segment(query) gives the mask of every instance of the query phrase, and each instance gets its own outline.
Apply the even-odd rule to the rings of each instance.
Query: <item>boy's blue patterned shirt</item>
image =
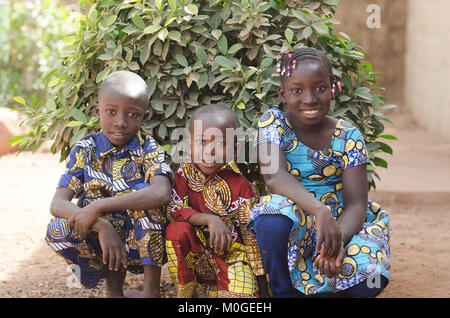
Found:
[[[70,158],[66,166],[66,170],[59,181],[58,186],[74,190],[76,198],[79,198],[78,205],[82,208],[97,199],[119,195],[144,188],[150,185],[150,177],[158,175],[165,175],[172,179],[172,172],[169,164],[166,160],[166,155],[162,148],[153,137],[148,136],[144,139],[140,132],[128,143],[120,147],[113,145],[103,132],[98,132],[86,136],[76,143],[70,154]]]

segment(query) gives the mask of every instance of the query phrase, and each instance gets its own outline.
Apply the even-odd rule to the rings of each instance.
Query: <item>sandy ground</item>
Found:
[[[450,262],[450,185],[450,142],[420,129],[410,121],[406,122],[400,118],[400,127],[386,131],[396,135],[400,140],[389,144],[394,148],[395,156],[386,158],[390,165],[389,169],[380,170],[382,181],[370,197],[375,199],[391,214],[391,255],[392,259],[391,282],[379,297],[450,297],[450,272],[448,266]],[[45,243],[43,239],[50,216],[49,207],[57,181],[64,169],[64,164],[58,162],[58,158],[42,151],[35,154],[25,152],[17,156],[13,154],[0,157],[0,174],[2,178],[0,196],[0,249],[2,253],[0,257],[0,297],[104,297],[103,290],[89,292],[81,288],[73,287],[73,277],[68,266]],[[175,297],[175,291],[167,272],[167,268],[163,266],[162,277],[162,297],[171,298]],[[128,274],[125,289],[133,291],[142,289],[142,276]]]

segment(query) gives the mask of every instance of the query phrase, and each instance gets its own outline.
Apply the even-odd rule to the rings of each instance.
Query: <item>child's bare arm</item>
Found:
[[[134,191],[123,195],[112,197],[104,198],[95,201],[90,204],[92,211],[97,217],[101,216],[103,212],[122,210],[131,209],[136,210],[140,209],[145,210],[157,208],[166,205],[170,202],[171,185],[168,177],[158,175],[150,178],[150,186],[137,191]]]
[[[340,226],[343,236],[343,242],[346,242],[352,238],[355,234],[361,230],[365,219],[368,199],[367,180],[367,174],[366,165],[360,165],[348,169],[344,169],[342,174],[343,184],[343,199],[345,206],[344,210],[339,217],[337,221]]]
[[[220,218],[219,216],[210,214],[202,213],[196,213],[189,217],[188,222],[195,226],[201,226],[203,225],[208,226],[208,230],[210,235],[210,246],[217,254],[222,253],[228,251],[231,247],[232,241],[231,234],[228,230],[224,222]]]
[[[261,151],[261,145],[259,147],[258,156],[258,160],[265,183],[270,189],[274,193],[282,195],[294,201],[297,205],[316,218],[316,226],[318,230],[318,238],[316,246],[317,252],[319,252],[322,244],[325,244],[325,252],[334,257],[338,255],[342,242],[342,234],[339,226],[327,207],[311,195],[288,171],[285,155],[279,146],[274,144],[268,143],[262,149],[267,151]],[[264,168],[269,168],[272,173],[264,173]]]
[[[69,219],[76,214],[82,209],[73,203],[71,201],[75,194],[72,190],[64,187],[58,187],[53,197],[50,208],[50,211],[53,216],[58,217]]]

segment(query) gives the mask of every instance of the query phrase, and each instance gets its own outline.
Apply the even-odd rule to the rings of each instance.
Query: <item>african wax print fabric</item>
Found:
[[[276,194],[270,194],[262,197],[252,210],[248,229],[252,231],[253,220],[260,215],[269,214],[279,214],[287,216],[293,223],[288,244],[288,265],[293,286],[304,294],[309,294],[336,292],[346,289],[368,279],[376,285],[378,275],[382,275],[389,279],[390,258],[389,239],[389,215],[377,202],[368,201],[365,222],[361,230],[345,243],[346,252],[341,272],[337,277],[329,278],[320,274],[319,270],[313,267],[313,263],[319,254],[315,251],[317,236],[315,218],[305,212],[290,199]],[[345,209],[342,193],[342,171],[369,162],[364,140],[359,130],[343,120],[337,120],[329,149],[315,150],[303,144],[296,136],[291,124],[280,109],[272,108],[262,115],[259,121],[255,145],[266,143],[277,144],[283,151],[286,158],[289,172],[318,200],[328,207],[332,215],[337,219]]]
[[[169,165],[166,161],[164,152],[161,146],[150,136],[143,138],[140,132],[128,143],[120,147],[114,146],[102,131],[86,136],[76,143],[70,154],[65,172],[59,180],[58,187],[64,187],[73,191],[78,199],[78,207],[84,207],[96,200],[107,197],[118,196],[150,186],[151,177],[161,175],[172,178],[172,173]],[[128,255],[128,270],[135,273],[143,273],[143,265],[155,265],[160,266],[166,262],[164,243],[164,234],[167,221],[164,209],[151,209],[149,210],[121,210],[104,213],[102,217],[111,223],[120,236]],[[74,272],[84,286],[88,288],[96,288],[103,281],[107,268],[102,261],[102,252],[98,239],[97,233],[93,232],[83,235],[74,232],[65,218],[54,217],[49,223],[45,239],[48,245],[70,265],[75,268]]]
[[[166,245],[169,273],[178,289],[178,297],[193,297],[197,287],[209,297],[253,297],[257,291],[257,284],[255,276],[263,275],[264,271],[258,247],[255,238],[246,228],[251,209],[256,199],[256,194],[254,189],[248,181],[244,178],[233,161],[223,166],[214,175],[206,176],[194,163],[182,163],[174,176],[174,188],[172,192],[172,200],[168,208],[168,217],[174,221],[167,227]],[[187,222],[190,216],[197,213],[207,213],[219,216],[226,226],[232,237],[232,245],[227,254],[217,255],[209,246],[209,236],[206,227],[194,226]]]

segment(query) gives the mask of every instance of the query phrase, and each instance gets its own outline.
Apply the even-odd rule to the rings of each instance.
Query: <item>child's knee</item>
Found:
[[[58,217],[55,217],[50,220],[50,222],[47,227],[46,239],[48,240],[57,241],[62,241],[67,240],[70,234],[71,230],[69,223],[67,219]]]
[[[194,228],[190,223],[186,222],[172,222],[167,226],[166,231],[166,240],[175,241],[184,241],[188,240],[188,235],[195,232]]]

